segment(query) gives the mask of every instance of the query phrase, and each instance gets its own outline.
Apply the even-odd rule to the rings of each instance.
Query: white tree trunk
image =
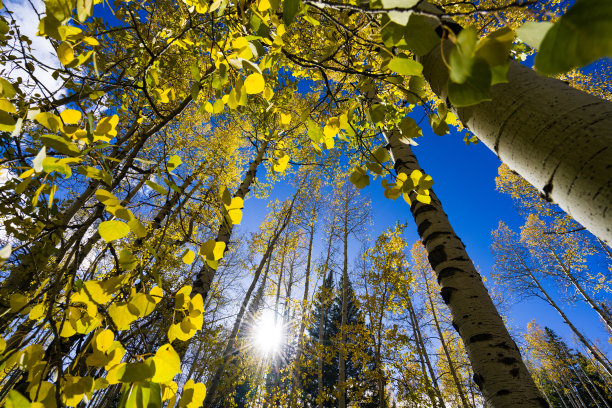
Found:
[[[416,201],[416,194],[412,191],[411,196],[413,202],[410,209],[417,226],[418,233],[428,253],[428,259],[440,285],[442,298],[449,308],[453,317],[453,325],[462,339],[468,354],[474,373],[474,380],[481,390],[488,405],[495,408],[526,407],[544,407],[548,406],[532,379],[523,361],[518,348],[510,336],[487,291],[480,276],[466,251],[465,247],[453,229],[448,218],[434,192],[430,190],[431,204],[424,204]],[[409,175],[412,171],[421,169],[409,145],[399,141],[399,133],[392,129],[388,134],[389,148],[395,164],[395,170]]]
[[[608,245],[612,245],[612,103],[573,88],[562,81],[544,77],[515,61],[511,61],[508,77],[509,83],[495,85],[491,89],[492,101],[464,108],[451,107],[453,111],[465,126],[471,131],[505,163],[543,193],[545,198],[553,201],[576,220]],[[438,96],[447,101],[448,72],[439,46],[419,60],[424,66],[423,74],[433,90]],[[447,56],[452,44],[447,41],[443,43]]]

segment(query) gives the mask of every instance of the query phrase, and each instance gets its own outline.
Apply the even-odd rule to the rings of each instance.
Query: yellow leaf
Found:
[[[5,98],[0,98],[0,110],[9,113],[17,113],[15,106],[7,99]]]
[[[158,383],[165,383],[169,382],[181,371],[180,358],[179,356],[169,343],[160,347],[152,359],[155,373],[151,381]]]
[[[283,113],[280,113],[280,121],[281,125],[286,126],[287,126],[290,124],[291,120],[291,115]]]
[[[118,115],[114,115],[111,117],[105,117],[99,121],[94,131],[94,140],[98,140],[103,137],[109,138],[109,139],[117,135],[115,128],[118,123],[119,119]]]
[[[82,115],[80,111],[75,110],[71,109],[66,109],[60,113],[60,116],[64,123],[69,124],[77,124],[80,120]]]
[[[27,408],[31,406],[31,403],[21,394],[15,390],[11,390],[8,394],[4,406],[7,408]]]
[[[257,73],[253,73],[247,77],[244,83],[245,88],[247,94],[255,94],[259,93],[263,91],[265,87],[265,82],[264,78],[261,74]]]
[[[74,51],[72,47],[69,43],[65,42],[63,42],[58,46],[57,53],[58,57],[61,63],[65,66],[71,63],[74,59]]]
[[[217,242],[214,240],[208,240],[201,246],[199,251],[200,255],[204,256],[210,260],[218,260],[222,258],[225,250],[226,246],[225,242]]]
[[[94,342],[94,348],[99,351],[105,353],[110,347],[114,340],[114,334],[110,329],[105,329],[96,335]]]
[[[63,128],[61,121],[59,117],[51,113],[45,112],[41,112],[36,115],[34,119],[36,121],[42,125],[46,128],[54,132],[55,132]]]
[[[100,235],[106,242],[110,242],[125,237],[130,231],[130,227],[122,221],[112,220],[110,221],[105,221],[99,224],[98,229]]]
[[[90,299],[94,302],[100,305],[104,305],[110,301],[112,294],[105,290],[100,282],[92,280],[84,283],[82,291],[87,294]]]
[[[151,295],[146,294],[142,293],[136,293],[128,302],[128,307],[132,306],[136,308],[138,312],[138,317],[143,317],[149,314],[154,310],[156,303]]]
[[[163,290],[158,286],[156,286],[152,288],[150,294],[153,298],[156,304],[157,304],[162,300],[163,296]]]
[[[265,11],[271,8],[271,5],[269,0],[259,0],[258,7],[259,11]]]
[[[30,312],[28,318],[32,320],[37,320],[41,319],[44,315],[45,311],[44,303],[40,303],[33,307]]]
[[[194,381],[190,379],[184,384],[182,395],[179,401],[179,408],[197,408],[201,407],[205,398],[206,394],[206,386],[202,383],[194,383]]]
[[[138,316],[134,314],[126,304],[120,304],[114,303],[108,308],[108,313],[119,330],[124,330],[129,329],[131,323],[137,320]]]
[[[191,265],[195,259],[195,253],[191,250],[187,250],[184,255],[183,254],[182,261],[186,264]]]
[[[417,201],[418,201],[425,204],[430,204],[431,202],[431,198],[429,195],[417,194],[417,198],[416,196]]]

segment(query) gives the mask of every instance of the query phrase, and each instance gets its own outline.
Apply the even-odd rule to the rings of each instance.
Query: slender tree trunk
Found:
[[[590,342],[583,335],[574,325],[563,311],[550,296],[540,283],[528,267],[526,270],[528,273],[532,281],[544,296],[547,303],[548,303],[557,311],[564,321],[570,328],[578,338],[583,345],[590,351],[593,356],[609,374],[612,374],[612,368],[607,360],[599,350]]]
[[[422,333],[420,329],[418,320],[412,304],[412,301],[409,297],[407,300],[407,308],[413,322],[413,326],[417,341],[419,347],[423,356],[425,363],[430,375],[434,391],[439,401],[441,407],[445,408],[445,403],[440,390],[435,371],[431,363],[423,338]]]
[[[449,308],[453,317],[453,325],[462,339],[470,359],[474,372],[474,380],[481,390],[487,403],[494,407],[542,407],[548,405],[532,379],[523,361],[518,348],[509,334],[463,244],[454,231],[434,191],[430,189],[431,203],[425,204],[417,201],[415,192],[411,192],[412,204],[410,209],[417,226],[418,233],[428,253],[428,259],[441,287],[442,298]],[[413,170],[421,170],[419,165],[409,145],[400,142],[398,131],[392,130],[388,137],[390,150],[395,162],[395,170],[410,175]]]
[[[433,302],[432,295],[429,286],[429,280],[425,273],[425,269],[421,270],[424,279],[427,297],[428,298],[435,326],[446,358],[449,366],[449,369],[464,408],[469,408],[469,406],[462,387],[460,383],[455,369],[453,360],[452,359],[445,340],[438,320],[436,308]]]
[[[332,223],[328,245],[326,258],[323,269],[323,287],[321,305],[321,310],[319,322],[319,336],[318,341],[320,353],[318,363],[318,399],[319,401],[318,408],[323,408],[324,395],[323,382],[323,371],[325,348],[323,343],[324,341],[324,336],[326,313],[328,300],[327,297],[327,292],[329,289],[326,285],[326,277],[330,258],[335,226],[332,221]],[[331,276],[332,272],[330,268],[329,272]]]
[[[347,292],[348,290],[348,227],[347,212],[346,210],[344,215],[343,248],[343,270],[342,301],[341,324],[340,329],[341,339],[339,359],[338,399],[338,408],[346,408],[346,331],[348,304]]]
[[[240,186],[233,197],[239,197],[243,199],[250,190],[251,185],[255,178],[258,167],[262,162],[270,140],[265,140],[258,148],[257,155],[251,163]],[[216,271],[205,262],[195,278],[192,287],[192,297],[199,293],[205,302],[210,290]],[[226,251],[234,226],[222,219],[216,238],[216,242],[224,242],[226,245]]]
[[[315,228],[316,214],[316,206],[313,206],[313,211],[311,215],[307,259],[305,277],[304,292],[302,302],[302,313],[298,336],[297,350],[296,355],[292,378],[293,380],[293,389],[290,407],[296,407],[297,398],[300,387],[301,363],[303,343],[303,337],[306,325],[306,316],[308,312],[308,302],[310,279],[312,254]]]
[[[216,396],[218,387],[227,364],[236,351],[235,347],[239,329],[241,326],[243,317],[248,305],[251,295],[254,290],[260,275],[268,259],[271,255],[278,239],[288,224],[291,214],[291,206],[282,223],[275,232],[254,274],[251,284],[246,293],[237,316],[223,354],[223,359],[220,365],[217,369],[207,388],[207,391],[203,406],[208,408],[213,406]]]
[[[452,109],[463,125],[471,131],[506,164],[544,194],[547,199],[555,202],[571,216],[608,245],[612,244],[612,183],[610,173],[612,162],[612,103],[570,87],[562,81],[542,76],[512,59],[508,73],[508,83],[494,85],[491,89],[492,100],[472,106]],[[419,60],[423,66],[423,74],[434,92],[443,100],[447,101],[448,70],[439,45]],[[448,40],[442,43],[447,60],[452,46]]]
[[[570,267],[561,258],[555,249],[550,243],[538,238],[541,244],[547,249],[559,267],[575,288],[581,295],[586,302],[599,316],[605,323],[609,330],[612,330],[612,317],[606,311],[602,310],[586,291],[571,272]]]

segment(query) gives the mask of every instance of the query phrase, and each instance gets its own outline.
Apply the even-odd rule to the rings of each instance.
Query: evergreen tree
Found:
[[[323,339],[322,350],[324,354],[323,375],[323,387],[325,391],[325,400],[322,407],[330,408],[338,406],[337,396],[334,392],[339,376],[339,361],[340,329],[342,313],[342,294],[340,290],[334,290],[333,276],[331,271],[315,296],[312,324],[307,328],[308,340],[304,359],[318,360],[317,351],[317,345],[319,337],[319,322],[323,313]],[[366,325],[364,316],[357,301],[355,292],[349,279],[348,283],[348,307],[347,311],[348,347],[346,364],[347,386],[347,404],[354,406],[356,402],[360,407],[376,407],[377,393],[376,383],[366,376],[366,372],[374,370],[374,362],[373,351],[369,347],[365,349],[357,337],[360,333],[364,333]],[[316,368],[310,368],[309,364],[304,364],[303,379],[303,406],[317,406],[318,382]],[[328,300],[331,293],[335,294],[333,300]],[[349,346],[357,343],[357,350]],[[341,280],[337,287],[342,288],[343,283]]]
[[[573,350],[551,329],[547,327],[542,330],[538,327],[530,331],[528,338],[531,350],[539,366],[533,369],[535,376],[539,381],[542,390],[553,407],[563,407],[576,405],[586,407],[607,407],[612,406],[612,395],[605,385],[610,383],[610,378],[589,359],[579,352]]]

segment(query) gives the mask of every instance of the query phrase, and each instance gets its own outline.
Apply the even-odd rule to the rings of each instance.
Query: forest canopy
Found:
[[[611,407],[612,362],[603,342],[582,330],[566,309],[581,304],[600,328],[612,334],[612,210],[612,111],[609,58],[612,54],[612,3],[599,0],[502,0],[498,1],[350,0],[186,0],[172,1],[39,0],[0,2],[0,404],[9,407],[251,407],[255,406],[310,407]],[[518,229],[501,221],[489,240],[495,263],[485,282],[434,192],[435,179],[421,167],[413,150],[422,139],[461,132],[467,145],[483,142],[501,161],[496,189],[513,200],[523,225]],[[508,302],[536,298],[556,312],[575,338],[574,344],[534,320],[523,333],[513,331],[505,316]],[[381,184],[383,199],[404,202],[397,223],[371,228],[378,198],[366,194],[373,183]],[[456,171],[467,201],[477,203],[479,188],[465,172]],[[417,243],[406,240],[406,229],[418,231]]]

